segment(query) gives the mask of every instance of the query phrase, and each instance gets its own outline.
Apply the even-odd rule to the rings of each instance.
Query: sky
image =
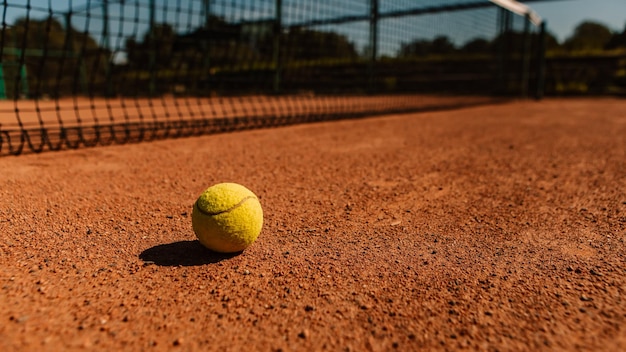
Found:
[[[585,20],[592,20],[606,25],[613,31],[623,31],[626,24],[626,0],[562,0],[558,1],[532,2],[527,4],[547,21],[547,27],[550,32],[556,36],[559,41],[562,41],[572,34],[576,26]]]

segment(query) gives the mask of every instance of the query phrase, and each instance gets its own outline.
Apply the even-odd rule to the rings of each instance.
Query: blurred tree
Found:
[[[613,49],[622,48],[626,48],[626,24],[624,30],[620,33],[617,32],[612,34],[611,38],[610,39],[606,45],[605,48],[610,50]]]
[[[438,36],[431,41],[422,39],[417,39],[409,43],[402,43],[397,56],[403,58],[418,56],[425,56],[435,54],[443,55],[453,53],[457,50],[448,37],[444,36]]]
[[[31,94],[57,96],[74,92],[82,93],[88,83],[101,80],[104,76],[110,54],[108,50],[99,46],[95,39],[88,34],[72,28],[66,28],[57,18],[49,17],[41,20],[18,18],[13,25],[5,30],[5,42],[0,44],[4,47],[4,54],[3,61],[17,63],[23,53]]]
[[[524,34],[525,33],[511,30],[502,33],[495,38],[492,42],[492,48],[495,52],[499,52],[501,50],[505,50],[503,51],[510,54],[513,53],[520,53],[523,47]]]
[[[469,54],[488,53],[493,53],[498,51],[501,45],[505,45],[508,52],[518,52],[521,50],[523,38],[523,33],[511,31],[503,34],[497,37],[492,41],[489,41],[483,38],[477,38],[467,41],[459,50],[460,52]],[[554,51],[561,47],[553,33],[547,32],[545,39],[545,47],[547,51]],[[538,38],[538,33],[533,33],[531,36],[531,42],[535,43]]]
[[[337,33],[298,28],[293,28],[284,37],[282,41],[283,45],[283,58],[289,60],[310,60],[326,58],[357,58],[358,54],[354,44],[348,40],[346,36]]]
[[[176,34],[173,28],[170,24],[165,23],[163,24],[157,24],[150,30],[145,33],[141,42],[137,42],[133,37],[126,40],[126,46],[128,61],[131,66],[144,68],[148,68],[150,61],[151,52],[154,50],[156,68],[165,68],[170,66],[174,45],[176,38]]]
[[[562,47],[558,41],[558,40],[552,33],[548,32],[546,32],[545,43],[544,42],[546,51],[553,51],[558,50]]]
[[[583,51],[600,50],[604,49],[611,39],[612,35],[611,31],[604,25],[599,23],[589,21],[585,21],[577,26],[572,36],[565,41],[563,45],[564,48],[569,51]]]
[[[465,53],[473,54],[482,53],[491,53],[491,43],[487,40],[483,38],[477,38],[469,41],[462,46],[460,50]]]
[[[448,54],[452,53],[456,51],[456,49],[454,45],[447,36],[438,36],[432,41],[431,52],[434,54]]]
[[[418,39],[408,43],[402,43],[398,53],[398,57],[403,58],[418,56],[425,56],[430,53],[431,45],[431,41],[426,40],[422,39]]]
[[[258,51],[253,48],[257,45],[255,29],[246,28],[244,32],[242,25],[228,23],[218,16],[212,16],[205,27],[199,28],[187,34],[177,34],[172,26],[166,23],[155,25],[152,31],[147,31],[140,42],[131,37],[126,40],[126,49],[128,53],[128,64],[132,67],[138,69],[147,69],[152,50],[155,55],[155,69],[193,69],[203,65],[208,61],[213,66],[234,65],[259,59]]]

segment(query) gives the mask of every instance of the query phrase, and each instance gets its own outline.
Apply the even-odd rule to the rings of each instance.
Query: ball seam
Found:
[[[216,212],[209,212],[201,208],[198,203],[200,200],[199,198],[196,202],[195,205],[199,212],[205,215],[210,216],[214,216],[218,215],[232,211],[241,206],[248,200],[250,199],[254,199],[258,200],[256,197],[252,196],[245,196],[240,202],[225,210],[220,211]]]

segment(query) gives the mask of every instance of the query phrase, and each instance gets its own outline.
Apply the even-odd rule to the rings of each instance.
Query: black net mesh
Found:
[[[512,13],[485,0],[414,1],[388,0],[128,0],[123,1],[85,0],[62,1],[42,0],[5,0],[1,8],[0,59],[0,155],[156,139],[387,113],[445,108],[493,102],[505,97],[532,95],[540,84],[541,37],[539,29],[526,18]]]

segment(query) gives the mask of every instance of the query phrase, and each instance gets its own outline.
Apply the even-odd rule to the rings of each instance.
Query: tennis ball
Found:
[[[198,239],[205,247],[217,252],[230,253],[243,251],[257,239],[261,231],[263,222],[263,212],[259,201],[255,194],[243,186],[235,183],[220,183],[210,187],[201,194],[193,206],[192,219],[192,227]]]

